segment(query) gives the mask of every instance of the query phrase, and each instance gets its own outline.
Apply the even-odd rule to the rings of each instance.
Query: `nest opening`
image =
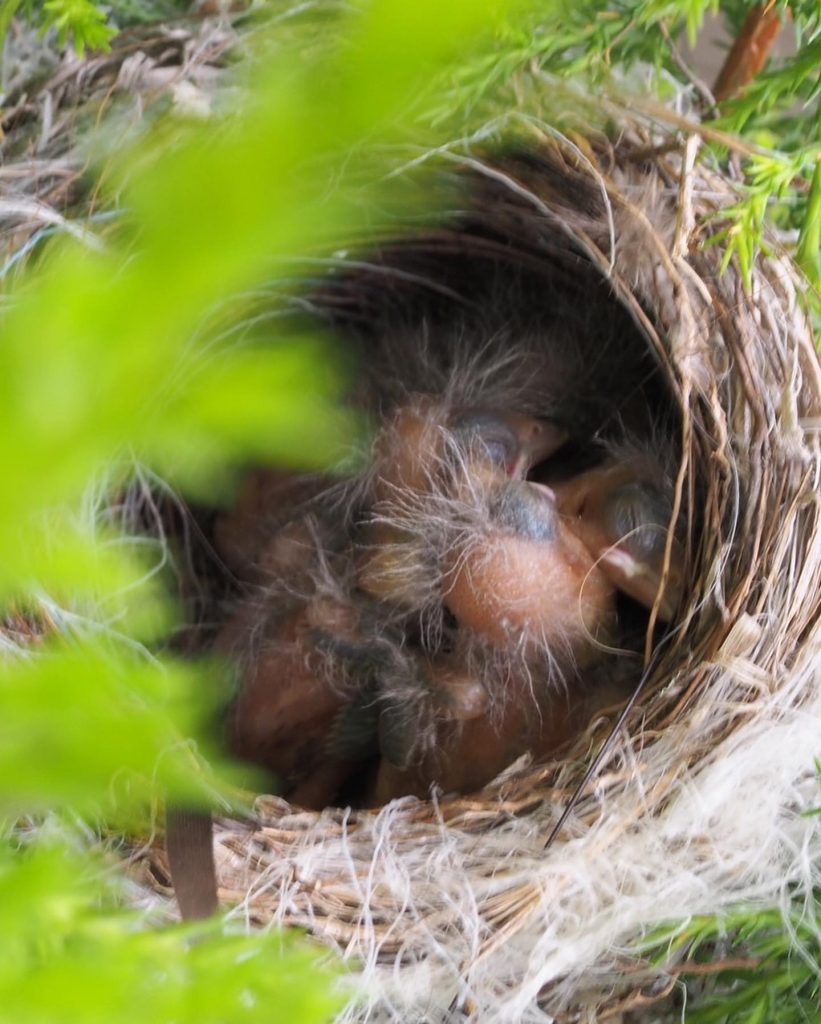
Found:
[[[508,189],[480,178],[470,182],[473,210],[427,233],[385,244],[350,270],[341,266],[306,300],[357,367],[349,398],[371,418],[376,434],[363,471],[348,481],[292,478],[256,471],[235,507],[209,525],[217,555],[245,584],[215,641],[217,650],[240,662],[244,689],[228,718],[233,752],[270,772],[293,803],[319,810],[327,806],[380,806],[401,795],[426,796],[433,785],[445,792],[474,793],[524,754],[555,762],[559,749],[570,753],[600,710],[625,702],[643,673],[643,652],[663,636],[672,613],[659,610],[682,602],[685,521],[696,541],[699,516],[674,508],[674,486],[681,459],[681,418],[667,369],[611,285],[576,242],[511,198]],[[500,163],[510,175],[541,173],[533,154],[517,154]],[[599,213],[600,195],[577,188],[575,198]],[[486,763],[457,768],[452,761]]]

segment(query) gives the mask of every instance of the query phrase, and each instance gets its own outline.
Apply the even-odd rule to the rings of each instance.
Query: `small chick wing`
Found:
[[[403,765],[385,757],[380,762],[373,793],[373,802],[379,804],[406,795],[427,797],[434,785],[445,793],[467,793],[479,790],[525,752],[531,752],[537,757],[551,755],[571,736],[580,723],[580,704],[559,691],[544,693],[537,704],[526,677],[509,677],[503,699],[493,709],[482,681],[465,673],[448,670],[466,692],[482,692],[485,698],[477,703],[472,695],[468,702],[469,712],[464,714],[462,701],[455,714],[439,713],[435,733],[413,761]],[[433,665],[433,686],[443,681],[441,667]]]

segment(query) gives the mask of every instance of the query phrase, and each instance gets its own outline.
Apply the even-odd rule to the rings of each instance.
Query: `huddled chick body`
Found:
[[[293,517],[275,528],[255,556],[265,579],[224,628],[216,646],[222,653],[242,655],[240,691],[230,715],[229,731],[234,752],[275,774],[292,802],[319,808],[346,796],[377,804],[405,794],[426,795],[432,785],[457,793],[478,789],[523,753],[548,756],[585,723],[597,701],[591,680],[618,640],[617,593],[625,594],[669,621],[681,587],[681,552],[674,537],[668,541],[672,504],[658,458],[621,449],[549,486],[532,478],[536,469],[545,474],[569,437],[563,426],[524,412],[412,393],[383,416],[365,475],[350,485],[356,510],[341,515],[337,488],[318,486]]]

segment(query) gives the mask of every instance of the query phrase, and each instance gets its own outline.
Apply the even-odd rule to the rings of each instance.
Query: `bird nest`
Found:
[[[722,246],[709,244],[734,196],[724,179],[687,159],[694,149],[653,152],[649,136],[627,119],[620,142],[589,145],[544,136],[497,160],[464,158],[447,185],[463,191],[458,213],[428,233],[416,231],[333,271],[305,302],[342,337],[369,352],[377,382],[385,363],[402,363],[401,378],[414,377],[407,336],[480,345],[491,335],[514,347],[536,323],[558,354],[543,412],[562,422],[574,413],[588,435],[625,428],[633,391],[652,412],[641,443],[675,452],[671,484],[687,579],[678,613],[666,629],[652,612],[633,658],[640,689],[633,705],[601,709],[545,758],[522,757],[476,793],[396,799],[376,809],[335,807],[311,813],[274,796],[257,799],[254,822],[219,821],[215,832],[220,898],[233,916],[255,925],[299,926],[355,964],[364,982],[344,1019],[395,1020],[600,1020],[663,998],[675,988],[682,965],[650,966],[641,956],[641,939],[663,924],[745,901],[777,900],[793,886],[811,893],[819,826],[800,814],[814,800],[819,708],[819,368],[795,270],[784,256],[761,256],[746,289],[734,267],[721,271]],[[656,402],[665,408],[666,429],[660,437]],[[583,351],[567,377],[567,351]],[[163,879],[164,860],[158,853],[153,877]]]
[[[800,302],[801,279],[775,243],[757,260],[747,286],[732,262],[722,270],[724,214],[738,196],[720,172],[694,162],[697,134],[671,148],[644,120],[622,112],[618,142],[559,138],[529,125],[515,150],[495,159],[461,154],[443,177],[455,214],[332,267],[323,281],[298,302],[360,352],[375,352],[383,364],[410,351],[408,337],[501,337],[512,345],[519,332],[546,331],[563,354],[544,414],[561,421],[578,408],[583,434],[597,437],[636,415],[642,443],[663,443],[672,455],[671,492],[686,573],[680,606],[669,627],[651,610],[633,656],[638,693],[631,707],[602,708],[547,758],[521,757],[475,794],[400,798],[375,809],[340,807],[308,812],[277,797],[258,797],[253,820],[215,822],[219,896],[230,917],[251,926],[299,927],[348,961],[356,973],[354,998],[342,1018],[392,1021],[605,1020],[664,998],[677,985],[680,963],[651,964],[642,957],[642,941],[659,926],[747,901],[778,901],[789,891],[810,894],[818,876],[819,820],[801,815],[818,795],[813,764],[818,755],[821,544],[819,509],[821,378],[810,325]],[[156,848],[133,868],[150,889],[170,899],[164,852]],[[78,172],[71,159],[49,155],[48,177],[56,189]],[[27,210],[41,213],[48,196],[26,195]],[[575,345],[581,345],[570,379],[561,369]],[[629,411],[632,393],[640,393],[640,412]],[[14,116],[22,123],[28,115],[22,99]]]

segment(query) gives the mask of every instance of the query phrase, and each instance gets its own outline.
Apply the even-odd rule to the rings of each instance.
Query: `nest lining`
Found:
[[[812,760],[819,756],[819,589],[821,561],[818,497],[821,374],[799,298],[801,283],[788,260],[777,255],[759,259],[748,295],[733,267],[720,276],[721,247],[705,248],[714,215],[735,201],[731,186],[717,173],[693,164],[695,137],[680,152],[651,154],[657,138],[647,125],[624,113],[618,146],[577,144],[529,129],[538,160],[528,171],[460,154],[461,163],[487,190],[486,217],[506,222],[510,239],[523,222],[529,226],[515,259],[555,260],[558,237],[607,280],[667,378],[681,417],[682,459],[677,491],[684,516],[701,515],[700,530],[691,532],[689,600],[667,644],[656,652],[644,694],[548,851],[544,844],[590,761],[612,729],[617,711],[598,716],[560,760],[536,766],[524,758],[474,797],[397,801],[378,811],[302,812],[273,797],[258,799],[256,823],[218,822],[216,836],[221,892],[231,917],[252,926],[301,926],[356,965],[355,994],[343,1020],[603,1020],[659,998],[675,984],[675,965],[651,970],[634,942],[658,925],[745,901],[770,903],[817,885],[821,826],[800,812],[818,800]],[[12,164],[3,171],[24,198],[66,210],[65,184],[79,181],[81,161],[62,152],[66,136],[40,135],[49,166]],[[20,253],[44,222],[19,208],[8,252]],[[162,892],[163,854],[155,850],[134,871]],[[57,75],[56,84],[86,93],[94,76],[90,69]],[[39,123],[22,99],[12,118],[18,128]],[[459,238],[445,233],[435,244],[459,261]],[[202,63],[182,56],[177,66],[181,76]],[[120,76],[122,65],[103,61],[99,70]],[[386,246],[380,273],[392,263]]]

